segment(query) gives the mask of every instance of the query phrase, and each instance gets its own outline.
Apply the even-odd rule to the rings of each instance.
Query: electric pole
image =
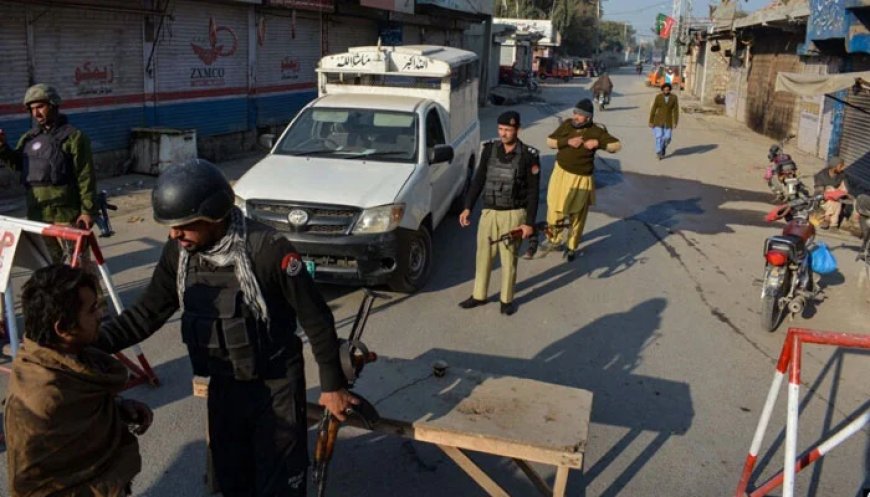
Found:
[[[681,18],[682,8],[682,4],[681,0],[673,0],[672,14],[671,16],[677,24],[676,26],[672,26],[671,29],[668,44],[668,48],[666,60],[666,64],[671,65],[678,64],[677,53],[677,41],[679,38],[679,32],[682,28]]]

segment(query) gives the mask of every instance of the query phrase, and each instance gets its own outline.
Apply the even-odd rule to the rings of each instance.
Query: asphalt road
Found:
[[[496,304],[463,311],[456,304],[471,294],[475,230],[463,230],[450,218],[434,232],[436,261],[432,280],[422,292],[379,303],[369,322],[367,344],[383,356],[405,359],[445,360],[453,366],[527,378],[590,390],[595,395],[584,473],[573,472],[568,483],[570,496],[708,496],[733,494],[788,325],[867,333],[868,287],[859,281],[860,266],[854,262],[855,237],[823,234],[841,265],[839,274],[823,279],[826,298],[809,314],[768,333],[759,326],[762,239],[778,229],[762,221],[770,199],[760,175],[770,140],[752,133],[726,117],[684,114],[666,160],[656,161],[646,115],[655,91],[644,86],[640,77],[626,71],[614,75],[616,93],[609,109],[595,117],[625,144],[620,154],[600,154],[596,175],[597,203],[590,214],[578,259],[570,265],[557,254],[520,263],[517,287],[519,312],[510,318],[500,315]],[[191,373],[175,319],[143,345],[163,383],[158,389],[139,387],[129,393],[155,407],[156,423],[141,440],[145,468],[134,485],[136,496],[203,496],[205,402],[191,396]],[[485,495],[436,447],[344,429],[331,470],[332,495],[406,496]],[[870,354],[809,345],[804,353],[799,451],[809,446],[869,402]],[[144,184],[115,182],[123,185],[122,214],[115,218],[116,235],[103,246],[125,302],[131,303],[148,279],[166,232],[151,221]],[[870,439],[865,429],[797,478],[797,495],[856,496],[870,468]],[[514,107],[522,113],[521,140],[541,149],[545,179],[553,167],[553,152],[545,147],[545,138],[580,98],[588,95],[589,79],[544,85],[540,101]],[[783,390],[760,455],[762,479],[782,466],[786,394]],[[477,455],[472,458],[515,496],[537,495],[514,464],[493,457]],[[358,306],[360,291],[351,288],[323,287],[339,322],[346,325]],[[505,107],[481,109],[482,138],[495,137],[495,118]],[[804,172],[813,172],[822,162],[795,153]],[[249,158],[227,165],[232,176],[253,162]],[[0,495],[8,495],[5,471],[0,471]],[[497,283],[492,284],[491,297],[497,299]],[[552,470],[539,468],[550,479]]]

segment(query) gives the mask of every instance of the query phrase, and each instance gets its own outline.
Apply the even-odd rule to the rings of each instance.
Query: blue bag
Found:
[[[817,242],[811,252],[811,267],[814,272],[818,274],[828,274],[837,270],[837,264],[836,260],[826,244],[822,242]]]

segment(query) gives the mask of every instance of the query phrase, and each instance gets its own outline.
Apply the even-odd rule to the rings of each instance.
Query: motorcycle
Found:
[[[818,195],[810,197],[796,199],[774,209],[765,218],[770,222],[785,218],[788,222],[780,235],[770,236],[764,241],[763,252],[765,260],[764,276],[762,283],[762,303],[761,324],[767,331],[774,331],[780,323],[786,310],[793,317],[802,313],[808,303],[812,302],[819,292],[815,287],[812,271],[811,253],[815,246],[815,226],[809,222],[809,214],[816,210],[827,195]]]
[[[609,95],[602,92],[595,95],[595,101],[597,105],[597,110],[601,111],[605,110],[606,105],[609,105],[610,101]]]
[[[789,202],[798,198],[805,198],[810,196],[809,190],[798,175],[797,166],[792,157],[784,152],[783,147],[795,135],[791,135],[784,140],[771,146],[768,153],[769,164],[765,171],[764,178],[767,182],[770,189],[775,194],[774,203]]]

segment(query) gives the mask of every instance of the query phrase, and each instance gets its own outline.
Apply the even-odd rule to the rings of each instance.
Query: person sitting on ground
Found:
[[[844,195],[847,192],[845,182],[845,161],[841,158],[837,156],[831,156],[826,167],[814,175],[814,187],[816,194],[821,194],[825,192],[834,190],[843,192]],[[824,217],[819,226],[822,229],[829,229],[831,226],[838,227],[842,210],[842,203],[838,200],[831,199],[825,201],[823,206],[824,212]]]
[[[605,72],[593,83],[591,90],[594,98],[597,99],[599,95],[603,95],[603,104],[610,104],[610,98],[613,88],[613,84],[608,74]]]
[[[84,270],[58,264],[37,270],[24,286],[22,297],[25,325],[23,342],[13,362],[4,416],[7,451],[9,491],[12,497],[123,497],[131,494],[131,480],[141,471],[141,459],[136,435],[144,434],[154,417],[145,404],[117,396],[128,380],[127,368],[112,356],[91,347],[98,337],[102,308],[97,296],[98,283],[95,277]]]

